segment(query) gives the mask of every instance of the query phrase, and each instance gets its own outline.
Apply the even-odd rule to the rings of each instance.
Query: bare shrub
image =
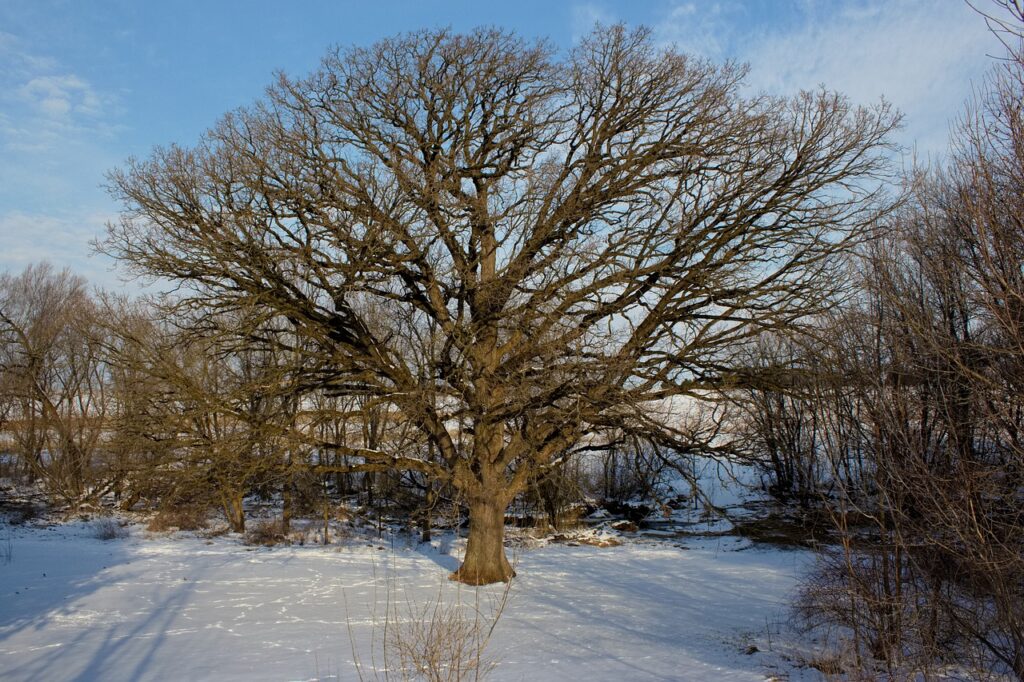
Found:
[[[512,581],[507,582],[502,591],[481,603],[481,589],[474,589],[471,600],[466,599],[467,593],[458,586],[454,595],[446,594],[446,582],[442,582],[433,596],[421,602],[407,593],[399,601],[395,584],[392,580],[388,585],[386,609],[382,620],[376,610],[373,615],[374,639],[369,670],[360,659],[352,638],[353,657],[360,680],[379,679],[423,680],[431,682],[451,682],[478,681],[487,679],[497,662],[486,652],[494,630],[508,602]],[[383,653],[383,666],[378,665],[375,655],[378,645]]]
[[[499,604],[495,613],[485,616],[477,606],[468,607],[459,600],[454,603],[445,603],[440,589],[435,599],[422,604],[407,601],[405,614],[395,620],[388,634],[390,663],[414,678],[435,681],[477,680],[485,678],[493,668],[494,662],[485,655],[485,650],[503,604]]]
[[[246,533],[245,540],[247,544],[253,545],[272,546],[289,542],[289,537],[280,521],[272,519],[264,519],[252,524]]]
[[[304,526],[300,528],[294,528],[289,531],[287,535],[287,542],[291,544],[298,544],[299,546],[303,546],[309,542],[310,536],[310,526]]]
[[[129,531],[127,527],[115,519],[111,518],[103,518],[96,521],[92,524],[92,534],[95,538],[106,541],[118,539],[123,539],[129,537]]]

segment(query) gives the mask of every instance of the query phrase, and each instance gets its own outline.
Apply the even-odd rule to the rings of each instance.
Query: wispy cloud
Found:
[[[682,50],[689,53],[720,60],[732,57],[730,45],[732,38],[737,32],[735,24],[738,19],[743,20],[744,6],[735,4],[725,4],[718,2],[682,2],[672,6],[654,25],[655,34],[660,42],[676,44]]]
[[[0,32],[0,158],[0,233],[0,270],[20,270],[30,263],[45,259],[61,267],[68,266],[98,283],[116,286],[117,279],[103,258],[90,258],[90,240],[100,234],[113,211],[104,209],[111,204],[100,188],[104,171],[115,162],[107,148],[117,131],[117,99],[103,92],[86,78],[13,34]]]
[[[616,15],[606,6],[592,2],[586,2],[573,5],[571,15],[571,29],[573,42],[577,42],[592,31],[597,24],[606,25],[615,24],[618,20]]]
[[[74,115],[98,116],[101,112],[101,100],[90,84],[77,76],[70,74],[62,75],[43,75],[34,77],[18,89],[17,95],[44,116],[62,118]]]
[[[5,60],[5,71],[12,73],[45,71],[57,68],[57,61],[51,57],[43,56],[31,53],[20,38],[10,33],[0,31],[0,54]]]
[[[0,148],[5,147],[9,150],[36,153],[58,150],[60,146],[78,139],[88,141],[97,136],[111,136],[116,129],[112,122],[117,98],[99,91],[85,78],[65,68],[56,60],[46,55],[41,55],[19,38],[9,33],[0,33],[0,60],[6,67],[0,71]]]
[[[97,212],[82,213],[65,211],[33,213],[16,210],[0,213],[0,233],[3,237],[4,247],[0,254],[0,271],[18,272],[29,264],[46,260],[58,267],[69,267],[78,274],[86,276],[91,283],[112,288],[120,288],[119,274],[114,269],[115,263],[106,256],[92,254],[91,240],[103,233],[105,224],[116,217],[113,213]]]
[[[991,64],[986,54],[995,44],[981,19],[959,2],[924,3],[894,0],[864,0],[839,7],[810,1],[788,7],[783,17],[781,3],[752,4],[732,2],[683,3],[674,6],[657,21],[656,30],[660,39],[677,44],[683,49],[716,59],[733,58],[750,63],[749,87],[775,94],[787,94],[823,86],[847,94],[855,103],[872,104],[884,97],[905,114],[905,128],[899,139],[908,146],[915,144],[924,154],[944,150],[949,124],[959,113],[972,85]]]

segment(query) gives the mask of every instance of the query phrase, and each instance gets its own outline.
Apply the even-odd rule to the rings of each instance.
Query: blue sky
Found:
[[[598,21],[649,25],[659,40],[708,57],[750,62],[749,88],[783,95],[823,84],[868,104],[885,96],[907,116],[898,141],[921,156],[933,157],[943,151],[949,124],[989,68],[999,45],[987,32],[983,21],[959,0],[749,0],[635,0],[631,2],[487,1],[422,0],[418,1],[185,0],[154,2],[130,0],[0,0],[0,270],[18,271],[31,262],[47,259],[59,267],[68,266],[103,287],[122,288],[113,262],[90,254],[89,242],[119,210],[102,188],[106,171],[163,143],[192,144],[222,113],[257,100],[277,69],[298,76],[315,69],[322,55],[334,44],[369,44],[381,37],[425,27],[449,26],[459,31],[489,24],[548,39],[566,48]]]

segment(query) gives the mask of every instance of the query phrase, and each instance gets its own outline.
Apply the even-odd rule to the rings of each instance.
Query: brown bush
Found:
[[[283,527],[280,521],[271,519],[265,519],[252,524],[246,534],[245,539],[247,544],[253,545],[272,546],[289,542],[288,536],[284,531]]]
[[[169,507],[160,509],[147,525],[147,529],[151,532],[164,532],[175,529],[180,530],[199,530],[207,527],[207,508],[192,506],[183,506],[181,507]]]

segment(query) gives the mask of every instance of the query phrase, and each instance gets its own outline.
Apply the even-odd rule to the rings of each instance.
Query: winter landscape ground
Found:
[[[247,546],[237,534],[206,537],[192,533],[147,533],[142,525],[130,526],[128,538],[97,539],[95,521],[4,527],[10,560],[0,567],[0,678],[14,680],[285,680],[382,679],[388,675],[381,632],[389,602],[401,621],[414,608],[461,600],[488,619],[502,596],[502,587],[459,588],[445,578],[457,565],[461,542],[449,536],[411,548],[404,537],[379,540],[371,528],[325,546],[312,544],[271,548]],[[815,679],[816,671],[803,667],[784,642],[786,604],[811,555],[804,551],[772,549],[729,536],[674,542],[637,538],[611,548],[572,543],[539,543],[518,550],[518,573],[487,649],[494,680],[716,680]]]

